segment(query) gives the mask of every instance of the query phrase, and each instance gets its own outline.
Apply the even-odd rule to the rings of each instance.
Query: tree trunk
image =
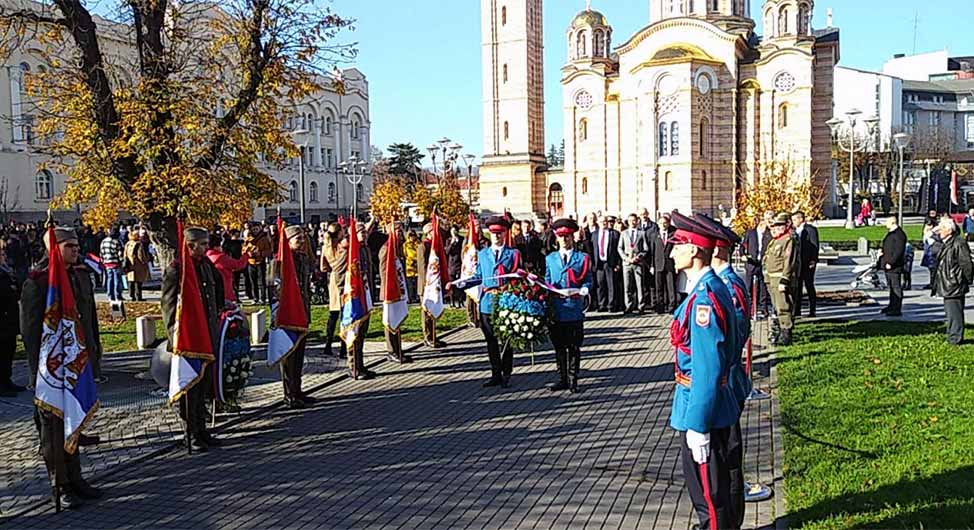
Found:
[[[150,240],[155,247],[160,268],[163,275],[172,262],[178,258],[178,239],[176,218],[171,216],[164,216],[160,214],[153,214],[149,217],[148,224]]]

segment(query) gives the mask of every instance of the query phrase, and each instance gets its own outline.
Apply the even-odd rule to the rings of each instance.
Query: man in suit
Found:
[[[765,251],[771,239],[770,225],[768,221],[770,212],[767,212],[759,222],[756,227],[749,230],[745,233],[742,248],[746,260],[745,269],[745,281],[750,293],[754,293],[756,297],[757,310],[765,316],[769,313],[770,303],[770,296],[763,276],[764,274],[762,263]]]
[[[645,294],[643,290],[644,278],[643,262],[648,252],[648,248],[644,233],[639,227],[639,219],[636,214],[631,214],[628,219],[628,228],[624,230],[619,239],[618,250],[622,260],[623,277],[625,297],[625,314],[643,310],[646,304]]]
[[[656,269],[654,265],[655,257],[655,251],[659,246],[655,239],[660,237],[659,231],[659,227],[651,218],[648,209],[642,208],[640,215],[640,219],[639,228],[643,233],[647,248],[647,252],[643,260],[643,301],[642,310],[647,310],[658,307],[659,301],[658,293],[656,289],[655,277]]]
[[[678,303],[676,288],[677,284],[677,274],[671,254],[674,245],[669,241],[676,229],[670,225],[671,214],[665,213],[660,216],[658,227],[658,235],[653,238],[655,247],[653,251],[653,266],[655,270],[655,276],[656,290],[658,295],[657,302],[657,311],[670,313],[674,311]]]
[[[794,311],[796,317],[801,315],[801,310],[803,291],[808,292],[809,304],[809,317],[816,317],[816,305],[817,299],[814,281],[819,252],[819,237],[817,228],[805,222],[805,214],[801,210],[792,214],[792,221],[798,242],[799,258],[798,280],[796,284],[796,293]]]
[[[904,265],[905,248],[907,241],[907,237],[904,231],[898,225],[896,217],[891,217],[885,222],[888,232],[883,240],[880,258],[880,267],[885,272],[889,288],[889,306],[880,311],[887,316],[894,317],[901,316],[903,292],[902,285],[902,276]]]
[[[522,244],[518,249],[521,253],[528,271],[542,277],[544,276],[545,258],[544,246],[545,244],[540,234],[534,231],[533,224],[531,220],[526,219],[521,221],[522,235]]]
[[[600,227],[593,232],[594,259],[596,276],[598,312],[610,312],[617,306],[617,296],[614,279],[615,273],[621,270],[621,258],[618,252],[619,233],[612,228],[613,218],[604,215],[600,220]]]

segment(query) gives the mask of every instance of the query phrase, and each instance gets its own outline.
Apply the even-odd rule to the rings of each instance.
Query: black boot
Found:
[[[103,494],[102,490],[99,489],[92,486],[82,479],[78,479],[72,483],[71,488],[73,492],[83,499],[90,500],[96,500],[102,498]]]
[[[85,505],[81,498],[77,495],[68,487],[62,487],[60,495],[60,505],[62,510],[70,510],[77,509]]]

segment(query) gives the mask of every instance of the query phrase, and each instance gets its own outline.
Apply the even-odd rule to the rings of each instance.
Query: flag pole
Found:
[[[58,471],[62,464],[63,460],[64,445],[63,436],[63,419],[61,423],[60,435],[56,432],[59,430],[55,428],[56,421],[54,421],[55,416],[51,414],[52,420],[48,422],[49,435],[52,445],[53,458],[52,489],[52,494],[56,513],[60,513],[62,510],[60,495],[61,495]],[[46,225],[48,229],[49,245],[52,250],[57,243],[56,239],[51,231],[55,226],[52,211],[48,207]]]

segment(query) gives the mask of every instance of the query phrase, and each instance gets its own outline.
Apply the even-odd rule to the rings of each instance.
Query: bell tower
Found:
[[[482,18],[482,50],[484,121],[484,154],[480,170],[480,208],[486,212],[500,213],[508,209],[517,216],[528,216],[545,211],[546,193],[544,119],[542,0],[481,0]]]

